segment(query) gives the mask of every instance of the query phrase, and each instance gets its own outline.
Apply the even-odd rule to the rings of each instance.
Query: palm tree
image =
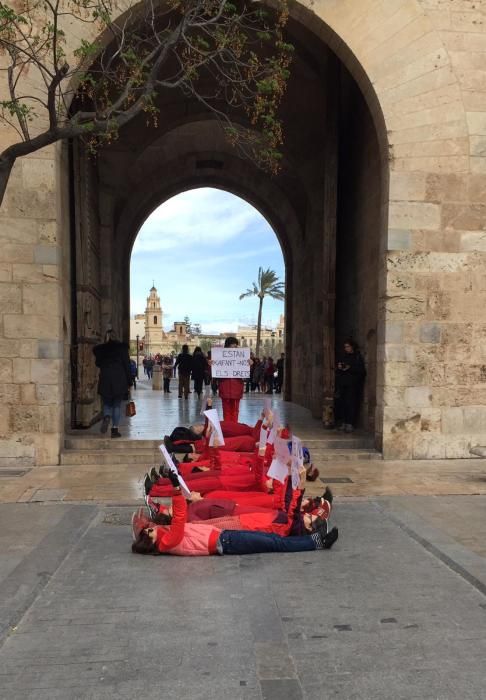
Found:
[[[278,280],[276,273],[270,269],[264,270],[260,266],[258,274],[258,285],[253,281],[253,288],[246,291],[239,296],[240,300],[247,297],[256,296],[259,298],[259,306],[257,328],[256,350],[255,351],[256,356],[259,356],[261,330],[262,308],[265,296],[269,296],[275,299],[284,300],[284,283]]]

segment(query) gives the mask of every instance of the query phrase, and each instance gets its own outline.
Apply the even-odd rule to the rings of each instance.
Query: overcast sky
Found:
[[[131,314],[144,313],[150,287],[155,284],[161,299],[164,329],[170,329],[175,321],[183,320],[186,315],[195,323],[200,323],[203,332],[235,331],[238,325],[256,323],[258,304],[257,296],[239,302],[238,296],[257,281],[259,267],[274,269],[281,281],[285,279],[284,262],[280,246],[273,230],[264,218],[247,202],[226,192],[211,188],[200,188],[179,194],[163,204],[150,215],[141,228],[133,248],[131,262]],[[284,309],[284,303],[265,298],[263,310],[263,324],[275,325]]]

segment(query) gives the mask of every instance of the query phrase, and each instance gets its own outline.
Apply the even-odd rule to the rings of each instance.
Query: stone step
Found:
[[[81,450],[62,450],[61,455],[61,465],[134,465],[150,466],[161,463],[159,449],[115,450],[92,450],[85,449]],[[381,455],[371,448],[365,449],[339,449],[317,450],[311,454],[314,465],[325,462],[359,461],[373,459],[381,459]]]
[[[85,450],[62,450],[60,457],[60,461],[62,465],[111,465],[115,464],[126,465],[136,464],[145,465],[161,464],[161,456],[158,449],[119,450]]]
[[[66,450],[87,450],[132,451],[142,449],[147,449],[158,450],[158,446],[164,441],[162,439],[127,439],[121,438],[114,440],[110,438],[96,437],[67,437],[64,442]],[[308,439],[302,438],[303,444],[311,450],[330,449],[360,449],[373,448],[373,437],[366,435],[343,435],[325,437],[321,439]]]

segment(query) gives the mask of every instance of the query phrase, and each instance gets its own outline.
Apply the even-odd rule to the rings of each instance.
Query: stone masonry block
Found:
[[[64,346],[62,341],[46,340],[38,340],[38,355],[39,359],[62,359],[63,356]]]
[[[414,407],[418,409],[422,407],[428,407],[432,405],[433,393],[431,387],[425,386],[419,386],[417,387],[408,387],[405,391],[405,405],[409,407]]]
[[[13,366],[12,377],[13,382],[18,384],[31,383],[31,360],[22,358],[14,358],[12,361]]]
[[[36,397],[39,404],[42,405],[58,404],[61,403],[61,387],[54,384],[48,385],[40,384],[36,384]]]
[[[0,313],[21,313],[21,293],[19,285],[8,283],[0,283]]]
[[[0,245],[0,263],[32,263],[34,260],[34,256],[33,247],[30,245],[25,245],[9,243]]]
[[[45,405],[39,407],[40,417],[40,425],[42,433],[59,433],[61,430],[61,410],[59,405]]]
[[[0,383],[7,383],[12,381],[12,364],[13,360],[9,359],[3,358],[0,364]]]
[[[42,284],[24,285],[22,291],[23,305],[23,313],[28,314],[59,315],[60,300],[59,299],[59,286],[55,283],[44,283]]]
[[[60,252],[58,246],[37,245],[34,249],[34,261],[39,264],[52,265],[58,265],[60,262]]]
[[[60,359],[35,359],[31,361],[31,373],[32,381],[41,384],[56,384],[60,381],[61,363]]]
[[[58,337],[60,333],[60,322],[59,317],[55,316],[20,314],[4,314],[4,334],[6,338],[12,338],[16,339],[20,338],[31,339],[41,337]]]
[[[38,227],[35,219],[13,218],[2,218],[0,220],[0,228],[2,232],[2,240],[6,242],[18,244],[23,246],[28,245],[35,245],[38,241]]]
[[[477,251],[486,252],[486,231],[465,231],[460,234],[460,246],[461,250],[466,251]]]
[[[430,435],[419,433],[419,434],[412,436],[413,442],[413,448],[412,453],[414,459],[441,459],[445,457],[445,445],[438,435]]]
[[[420,229],[438,230],[440,227],[441,214],[439,205],[430,203],[408,202],[390,202],[389,225],[391,229],[411,230]]]
[[[36,389],[35,384],[21,384],[21,403],[25,405],[35,404],[37,399],[36,394]]]
[[[422,323],[420,327],[420,343],[440,343],[441,335],[441,326],[436,323]]]
[[[4,339],[0,338],[0,358],[8,357],[12,358],[14,357],[18,357],[19,353],[19,342],[11,339]]]
[[[390,174],[390,199],[393,201],[405,201],[416,200],[421,201],[424,199],[426,190],[426,177],[425,173],[413,173],[392,171]]]
[[[59,432],[58,433],[38,435],[34,437],[35,447],[35,459],[36,465],[42,466],[59,465],[59,458],[63,437],[63,433]]]
[[[404,326],[403,322],[397,321],[387,321],[385,325],[385,337],[386,343],[394,343],[398,344],[403,342],[403,334]]]
[[[463,414],[464,428],[466,433],[478,433],[486,435],[486,406],[465,406],[463,409]]]
[[[0,404],[0,438],[7,438],[10,432],[10,413],[11,407],[6,404]]]
[[[12,265],[9,263],[0,263],[0,282],[10,282],[12,279]]]
[[[464,416],[462,407],[442,408],[442,415],[441,419],[442,433],[451,435],[456,434],[460,434],[464,432]]]
[[[410,230],[400,229],[389,229],[388,234],[387,250],[406,250],[410,249],[411,245],[412,235]]]
[[[20,385],[14,384],[0,384],[0,404],[16,404],[20,402]]]
[[[11,410],[11,426],[12,432],[26,433],[37,432],[40,430],[40,407],[36,405],[26,406],[22,405],[20,406],[13,406]]]

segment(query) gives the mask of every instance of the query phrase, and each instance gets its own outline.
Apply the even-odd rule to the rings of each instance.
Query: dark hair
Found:
[[[155,542],[153,542],[148,533],[142,530],[136,539],[132,544],[132,552],[140,554],[149,554],[156,555],[159,553]]]
[[[312,522],[311,531],[315,532],[322,526],[326,523],[326,520],[320,517],[318,517]]]
[[[224,346],[226,348],[230,347],[232,345],[238,345],[238,339],[235,337],[227,337],[225,341]]]
[[[343,342],[343,346],[344,345],[346,344],[351,346],[353,350],[353,352],[359,352],[359,347],[357,342],[353,339],[349,337],[350,338],[346,338]]]
[[[172,517],[169,513],[165,512],[158,512],[153,519],[153,522],[157,524],[157,525],[161,525],[165,526],[170,525],[172,521]]]
[[[188,351],[188,345],[186,344],[185,343],[182,347],[182,353],[187,353]]]
[[[197,348],[196,346],[193,352],[193,355],[200,354],[202,354],[202,351],[201,347],[197,346]]]

